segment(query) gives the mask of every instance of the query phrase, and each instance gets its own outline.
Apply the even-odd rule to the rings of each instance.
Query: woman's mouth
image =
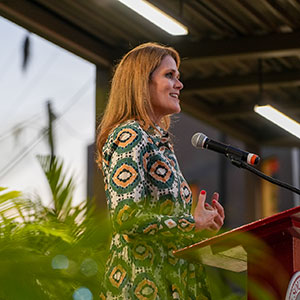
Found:
[[[170,93],[170,96],[174,98],[177,98],[178,100],[179,96],[179,95],[175,93]]]

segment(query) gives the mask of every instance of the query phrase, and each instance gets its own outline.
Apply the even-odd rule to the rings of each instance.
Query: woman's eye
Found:
[[[167,79],[168,78],[172,78],[173,76],[174,75],[170,72],[166,74]]]

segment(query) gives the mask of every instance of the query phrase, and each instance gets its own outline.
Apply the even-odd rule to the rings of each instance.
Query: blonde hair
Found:
[[[180,58],[178,53],[175,49],[154,43],[144,43],[131,50],[121,59],[120,63],[116,66],[111,85],[109,99],[100,124],[97,130],[97,162],[100,168],[102,163],[102,149],[106,141],[111,130],[117,125],[129,120],[137,120],[145,130],[151,126],[155,128],[154,124],[150,117],[152,111],[153,111],[150,99],[149,86],[150,77],[154,70],[158,67],[165,56],[170,55],[175,61],[178,69],[180,62]],[[163,129],[168,130],[170,123],[170,116],[164,116],[159,124]]]

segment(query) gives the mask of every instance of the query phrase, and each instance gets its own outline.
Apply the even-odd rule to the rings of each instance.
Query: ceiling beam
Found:
[[[23,0],[11,0],[7,1],[0,1],[0,15],[39,35],[52,42],[68,50],[97,65],[109,67],[113,58],[113,50],[86,32],[72,24],[68,23],[67,21],[33,1]]]
[[[273,34],[255,37],[247,37],[223,40],[204,40],[200,42],[189,42],[181,38],[178,42],[173,45],[179,52],[183,58],[196,60],[203,62],[211,62],[215,60],[250,59],[291,56],[300,55],[300,32],[276,34]]]
[[[194,93],[203,94],[231,92],[240,92],[244,90],[253,91],[259,91],[259,81],[258,74],[251,74],[244,76],[237,76],[239,75],[232,76],[216,77],[205,79],[201,79],[193,78],[189,80],[184,80],[184,89],[182,93]],[[279,87],[296,86],[300,86],[300,71],[287,71],[283,72],[267,73],[263,75],[263,90],[271,89],[275,89]]]

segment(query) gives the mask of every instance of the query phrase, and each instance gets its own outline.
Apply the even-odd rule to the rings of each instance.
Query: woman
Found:
[[[107,198],[113,229],[110,256],[108,260],[104,285],[106,291],[100,296],[104,299],[210,299],[202,266],[192,264],[173,255],[173,251],[191,243],[196,233],[205,230],[218,231],[224,222],[224,211],[218,200],[218,193],[213,194],[212,205],[205,203],[206,195],[205,191],[201,191],[193,216],[191,212],[192,199],[191,191],[180,170],[167,132],[170,122],[170,115],[180,112],[180,92],[183,86],[179,79],[180,56],[174,49],[153,43],[146,43],[135,48],[126,54],[117,66],[112,82],[109,100],[99,130],[97,142],[99,154],[98,162],[103,171]]]

